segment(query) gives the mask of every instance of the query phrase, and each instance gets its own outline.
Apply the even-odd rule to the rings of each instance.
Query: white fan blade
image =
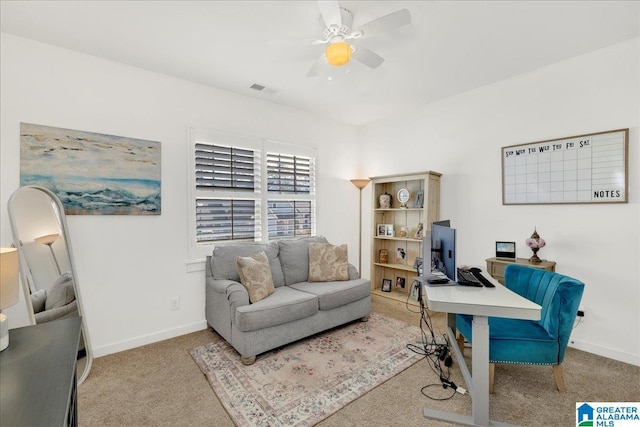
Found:
[[[408,9],[403,9],[381,17],[360,26],[359,30],[362,31],[364,36],[370,36],[380,34],[411,23],[411,15]]]
[[[275,39],[267,40],[266,45],[269,46],[277,47],[284,46],[282,47],[295,46],[314,45],[318,45],[325,44],[329,42],[329,40],[318,39],[317,37],[315,38],[302,38],[280,39]]]
[[[323,67],[327,64],[324,52],[314,63],[307,74],[307,77],[314,77],[318,76],[322,68]]]
[[[385,60],[381,57],[368,49],[361,46],[354,46],[354,50],[351,57],[353,57],[365,65],[373,69],[374,69],[381,65]]]
[[[339,27],[342,25],[342,20],[338,1],[331,1],[319,0],[318,5],[326,27],[330,27],[333,23]]]

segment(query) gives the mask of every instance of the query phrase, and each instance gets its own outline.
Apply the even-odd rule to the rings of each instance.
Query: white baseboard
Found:
[[[207,324],[205,320],[202,321],[172,329],[161,331],[151,334],[95,348],[93,350],[93,354],[95,358],[127,350],[145,345],[202,330],[207,329]]]
[[[602,346],[589,342],[574,339],[570,339],[569,346],[570,347],[619,361],[637,366],[640,366],[640,355],[637,355]]]

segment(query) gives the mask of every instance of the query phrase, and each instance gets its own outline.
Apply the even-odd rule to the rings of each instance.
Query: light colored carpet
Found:
[[[421,356],[407,349],[407,343],[413,341],[419,334],[418,328],[377,313],[372,313],[368,322],[354,322],[260,355],[254,364],[246,366],[241,363],[238,353],[223,340],[189,350],[192,356],[209,381],[213,389],[237,426],[245,427],[252,426],[276,427],[281,426],[313,426],[372,389],[420,360]]]
[[[78,389],[79,424],[83,427],[122,426],[160,427],[191,426],[232,427],[234,424],[189,353],[189,349],[221,340],[217,334],[208,329],[183,336],[95,359],[90,375]],[[527,426],[575,426],[575,403],[586,401],[640,401],[640,367],[634,366],[570,348],[563,364],[567,393],[561,394],[556,391],[551,368],[544,366],[512,365],[498,365],[496,369],[496,393],[490,397],[490,415],[492,419]],[[448,424],[423,418],[422,409],[426,407],[468,415],[472,412],[470,397],[458,395],[447,401],[432,401],[419,392],[423,386],[437,382],[437,378],[423,359],[354,401],[319,423],[317,427],[370,426],[443,426]],[[402,306],[390,308],[372,300],[373,311],[401,320],[411,325],[418,326],[418,316],[410,313]],[[463,384],[457,363],[452,368],[452,380],[458,384]],[[434,316],[434,325],[443,333],[444,316]],[[466,356],[470,356],[470,349],[466,349]]]

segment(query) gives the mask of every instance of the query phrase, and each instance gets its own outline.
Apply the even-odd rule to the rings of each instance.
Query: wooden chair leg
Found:
[[[562,371],[561,366],[560,364],[556,365],[553,365],[553,372],[556,384],[558,391],[564,393],[566,389],[564,383]]]
[[[495,367],[495,363],[489,363],[489,393],[492,394],[494,393],[494,387]]]

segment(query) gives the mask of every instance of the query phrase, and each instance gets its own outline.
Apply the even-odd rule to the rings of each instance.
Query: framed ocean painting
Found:
[[[20,184],[41,186],[54,192],[62,202],[68,215],[159,215],[161,211],[161,146],[159,142],[25,123],[20,123]]]

